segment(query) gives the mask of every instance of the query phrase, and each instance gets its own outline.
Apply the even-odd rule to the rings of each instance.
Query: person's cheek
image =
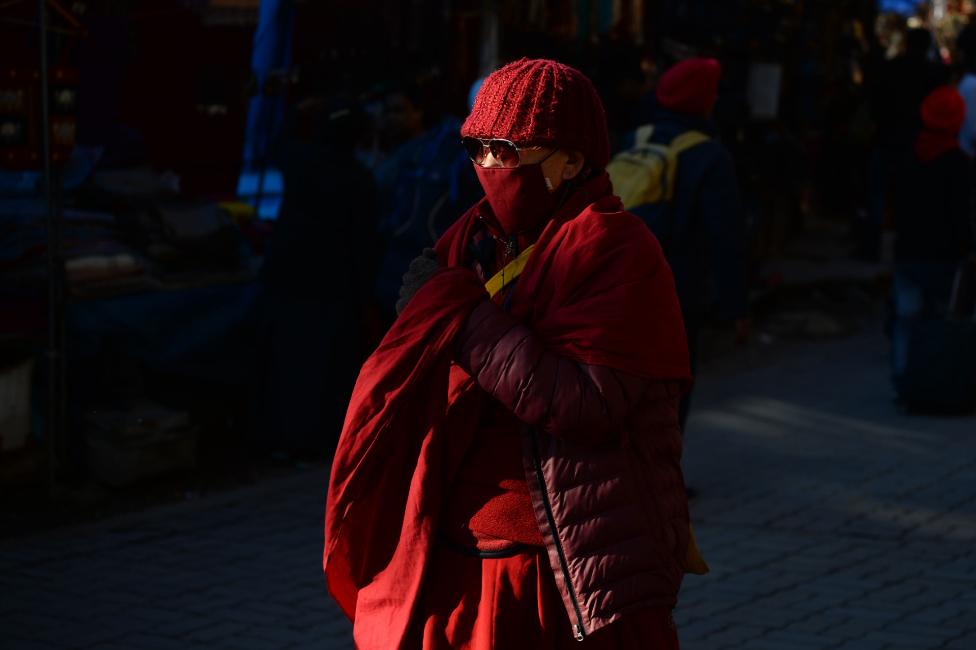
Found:
[[[551,192],[556,191],[561,184],[564,167],[563,163],[551,159],[542,164],[542,171],[547,189]]]

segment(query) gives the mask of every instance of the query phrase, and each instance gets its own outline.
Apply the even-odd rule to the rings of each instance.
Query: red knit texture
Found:
[[[717,99],[718,93],[718,82],[721,76],[721,65],[717,60],[709,58],[692,58],[677,63],[665,72],[659,79],[656,91],[658,101],[661,106],[672,111],[703,117],[708,115]]]
[[[598,94],[591,81],[580,71],[552,60],[524,58],[501,67],[486,78],[477,95],[472,111],[461,128],[461,136],[507,139],[521,145],[548,145],[581,152],[588,163],[596,170],[606,166],[610,154],[605,111]]]
[[[923,124],[928,129],[953,134],[958,134],[965,118],[966,110],[965,101],[955,88],[947,85],[939,87],[930,93],[923,101],[920,111]]]

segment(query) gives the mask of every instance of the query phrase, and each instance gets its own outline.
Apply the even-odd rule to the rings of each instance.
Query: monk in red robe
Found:
[[[462,128],[462,140],[486,194],[437,243],[409,266],[398,307],[403,312],[362,370],[353,395],[333,466],[327,501],[324,565],[329,590],[354,624],[354,639],[360,649],[665,649],[679,648],[672,613],[692,546],[681,464],[678,401],[690,382],[688,351],[672,276],[655,238],[639,219],[624,211],[604,170],[610,156],[605,113],[592,83],[580,71],[553,61],[520,59],[487,77]]]

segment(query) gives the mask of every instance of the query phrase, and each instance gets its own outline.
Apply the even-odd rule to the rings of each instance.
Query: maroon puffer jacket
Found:
[[[548,350],[540,337],[488,300],[473,312],[463,332],[457,362],[490,394],[527,424],[523,458],[534,509],[577,640],[628,614],[650,608],[672,608],[676,603],[689,536],[687,500],[680,466],[681,440],[678,424],[678,403],[682,388],[679,382],[646,380],[604,367],[581,364]]]

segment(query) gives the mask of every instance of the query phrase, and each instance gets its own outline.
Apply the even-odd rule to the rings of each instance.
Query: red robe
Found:
[[[464,251],[478,215],[477,205],[446,233],[437,246],[439,259],[448,268],[437,273],[420,289],[363,368],[352,396],[333,466],[327,500],[324,567],[330,591],[354,624],[354,639],[361,650],[406,648],[415,643],[415,614],[446,493],[473,437],[483,393],[461,369],[452,365],[458,335],[472,309],[488,296],[476,275],[465,267]],[[604,174],[576,191],[543,231],[518,285],[518,294],[531,299],[515,301],[512,310],[555,350],[581,363],[603,365],[648,378],[689,378],[687,350],[672,279],[658,245],[644,224],[622,210]],[[637,259],[651,247],[657,259]],[[646,246],[633,247],[634,238],[647,238]]]

